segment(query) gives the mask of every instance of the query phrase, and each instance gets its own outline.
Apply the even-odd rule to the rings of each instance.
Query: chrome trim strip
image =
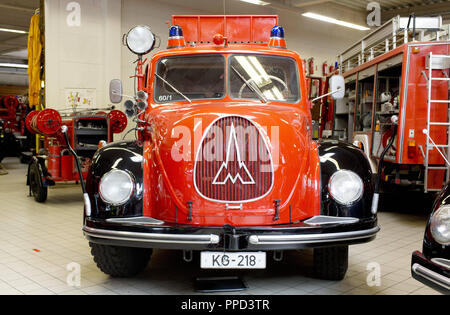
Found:
[[[326,216],[321,215],[317,216],[314,216],[302,222],[309,225],[321,226],[319,225],[336,224],[347,224],[356,223],[360,220],[358,218],[350,217],[342,217]]]
[[[84,193],[83,196],[84,201],[85,211],[86,216],[91,216],[91,205],[89,195],[86,193]]]
[[[375,215],[376,214],[378,210],[379,198],[379,193],[374,193],[372,203],[371,209],[371,213]]]
[[[198,235],[190,234],[171,234],[149,233],[130,232],[99,229],[84,226],[83,231],[86,237],[87,236],[98,238],[111,239],[125,241],[132,241],[154,243],[190,244],[196,245],[201,244],[218,244],[220,240],[219,236],[214,234],[202,234]]]
[[[442,258],[432,258],[431,261],[436,264],[446,268],[450,269],[450,260]]]
[[[112,223],[122,224],[141,225],[160,225],[164,224],[164,221],[149,217],[140,216],[140,217],[119,218],[112,218],[106,219],[107,222]]]
[[[412,271],[416,274],[428,280],[433,282],[438,285],[450,290],[450,279],[435,272],[429,269],[424,267],[417,263],[414,263],[412,267]]]
[[[277,244],[279,245],[311,243],[318,243],[326,241],[333,242],[353,240],[370,237],[375,235],[381,228],[377,226],[367,230],[335,233],[315,234],[287,235],[251,235],[249,238],[249,243],[253,245],[273,245]]]

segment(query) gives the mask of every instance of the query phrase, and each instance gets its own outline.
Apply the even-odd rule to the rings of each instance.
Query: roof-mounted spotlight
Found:
[[[181,27],[178,25],[172,25],[169,31],[168,47],[168,49],[173,48],[184,47],[186,46],[186,42],[183,35],[183,31]]]
[[[146,54],[150,52],[154,48],[155,44],[155,35],[151,31],[149,27],[140,25],[133,28],[125,35],[125,43],[128,48],[134,53],[141,56]]]
[[[270,39],[269,43],[269,47],[282,48],[286,48],[286,42],[284,36],[284,31],[283,27],[279,26],[274,26],[271,31]]]

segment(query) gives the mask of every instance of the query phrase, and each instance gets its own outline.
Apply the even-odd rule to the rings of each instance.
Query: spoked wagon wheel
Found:
[[[31,190],[31,192],[34,197],[36,201],[42,203],[46,201],[48,189],[44,185],[39,167],[40,166],[36,163],[32,163],[30,166],[29,175],[29,182]]]

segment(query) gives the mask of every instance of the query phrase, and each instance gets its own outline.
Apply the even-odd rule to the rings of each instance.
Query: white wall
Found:
[[[94,89],[96,107],[106,107],[109,103],[109,80],[121,77],[121,0],[77,0],[81,10],[79,26],[69,26],[66,19],[75,11],[67,11],[67,5],[73,1],[65,0],[45,0],[45,7],[46,28],[45,37],[46,77],[46,100],[47,108],[61,109],[66,108],[66,89]]]

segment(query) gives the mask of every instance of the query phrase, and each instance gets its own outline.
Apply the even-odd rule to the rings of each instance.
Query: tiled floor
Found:
[[[26,168],[15,159],[9,158],[2,163],[10,173],[0,177],[0,294],[194,294],[193,281],[196,277],[215,275],[241,275],[250,288],[241,294],[438,294],[410,277],[410,259],[412,251],[420,249],[426,220],[426,214],[416,215],[402,211],[379,213],[379,219],[382,229],[374,242],[350,247],[349,269],[346,278],[339,282],[316,280],[311,275],[312,251],[287,252],[283,261],[275,262],[269,259],[267,269],[258,271],[228,272],[207,271],[199,269],[198,262],[184,263],[179,252],[160,250],[155,252],[147,269],[138,277],[130,279],[113,279],[98,270],[91,257],[89,247],[81,232],[82,216],[82,201],[79,187],[72,184],[58,184],[49,191],[48,201],[44,204],[39,204],[29,197],[25,181]],[[370,263],[378,263],[381,268],[381,286],[368,286],[367,281],[372,271]],[[79,287],[69,285],[73,270],[66,267],[73,262],[81,266],[81,282]]]

